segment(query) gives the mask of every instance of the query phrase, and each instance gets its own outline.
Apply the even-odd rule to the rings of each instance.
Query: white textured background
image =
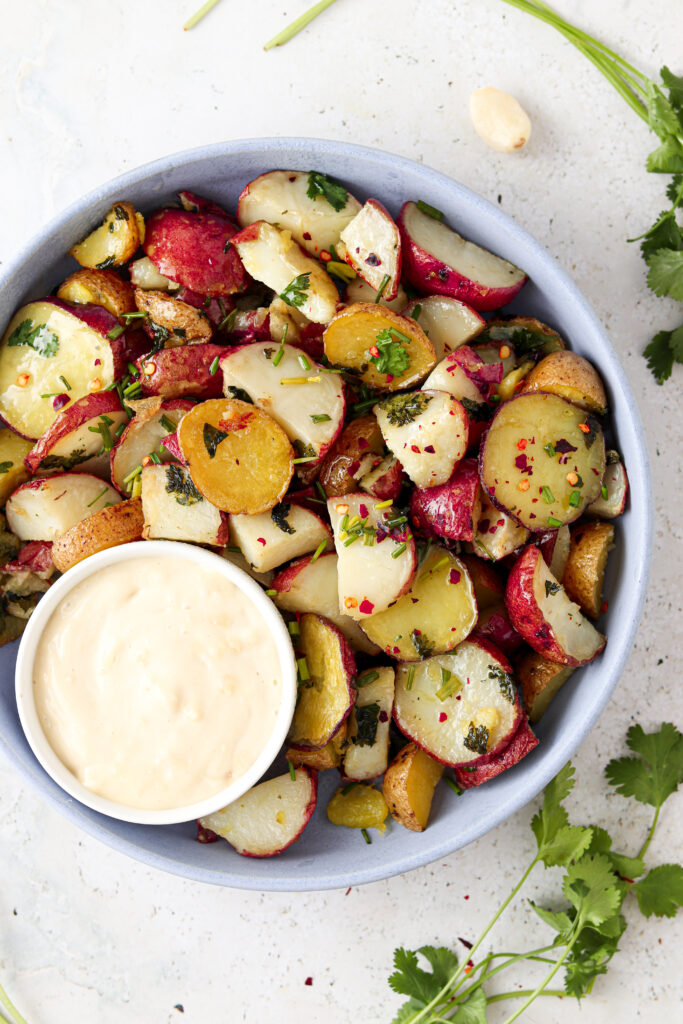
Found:
[[[623,749],[624,731],[635,718],[646,727],[682,717],[680,641],[681,431],[677,412],[681,377],[658,389],[639,353],[654,331],[680,323],[681,309],[648,293],[638,249],[624,240],[647,228],[663,205],[664,183],[642,169],[654,138],[598,73],[552,30],[495,0],[384,1],[342,0],[282,51],[263,53],[262,43],[306,7],[306,0],[224,0],[195,31],[183,34],[180,26],[200,0],[2,0],[0,67],[0,261],[80,193],[126,169],[173,151],[223,139],[275,135],[308,135],[369,144],[423,161],[495,200],[550,248],[574,277],[606,325],[628,371],[649,435],[657,512],[655,554],[649,600],[632,657],[613,701],[575,758],[580,782],[574,801],[577,818],[603,820],[630,851],[639,847],[649,811],[607,794],[600,767]],[[465,850],[420,871],[349,892],[301,895],[243,893],[200,886],[138,865],[81,834],[23,786],[3,761],[0,771],[0,977],[31,1024],[137,1024],[228,1022],[389,1022],[397,1000],[385,985],[395,944],[451,943],[477,933],[531,854],[530,808]],[[646,922],[629,911],[631,927],[611,968],[579,1010],[575,1002],[539,1001],[524,1019],[545,1024],[673,1021],[681,1011],[680,922]],[[651,74],[664,62],[682,72],[683,4],[678,0],[557,0],[561,10]],[[511,157],[489,153],[471,130],[466,107],[470,90],[486,83],[512,91],[531,114],[535,131],[527,152]],[[649,858],[653,863],[682,857],[681,799],[668,805]],[[540,940],[548,934],[519,907],[501,922],[492,939],[500,950]],[[554,873],[540,870],[527,894],[539,899],[556,893]],[[494,1024],[506,1015],[495,1006]]]

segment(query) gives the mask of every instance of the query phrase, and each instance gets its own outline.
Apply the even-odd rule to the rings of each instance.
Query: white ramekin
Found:
[[[241,796],[256,783],[270,766],[282,747],[293,716],[297,687],[296,661],[288,631],[278,611],[260,587],[248,574],[217,554],[190,544],[168,541],[143,541],[114,547],[89,557],[66,572],[41,599],[28,622],[20,644],[16,665],[16,697],[20,721],[29,744],[41,765],[56,783],[77,800],[100,813],[125,821],[150,825],[163,825],[187,821],[215,812]],[[42,729],[34,702],[33,665],[40,638],[54,610],[72,588],[105,567],[133,559],[154,557],[181,558],[226,577],[251,601],[261,615],[275,643],[281,671],[281,701],[273,730],[264,748],[255,752],[254,761],[245,773],[220,792],[198,803],[162,810],[149,810],[134,808],[100,797],[84,787],[55,754]]]

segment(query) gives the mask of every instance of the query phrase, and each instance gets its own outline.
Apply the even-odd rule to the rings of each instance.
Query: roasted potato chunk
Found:
[[[130,283],[121,279],[115,271],[82,268],[71,275],[63,282],[57,293],[58,298],[77,304],[91,304],[102,306],[114,315],[120,318],[126,314],[136,312],[136,307],[133,289]]]
[[[150,290],[136,289],[134,295],[136,307],[148,316],[147,326],[156,340],[163,341],[163,347],[169,348],[183,345],[204,344],[211,341],[213,331],[211,323],[203,311],[161,290]]]
[[[560,665],[545,658],[540,654],[531,650],[526,652],[516,665],[516,674],[521,687],[524,706],[530,723],[537,723],[545,712],[553,698],[559,691],[574,670],[573,666]]]
[[[144,522],[141,499],[137,499],[124,501],[102,509],[73,526],[54,542],[52,549],[52,560],[59,572],[65,572],[74,565],[97,552],[126,543],[141,540]]]
[[[119,200],[106,215],[102,224],[84,239],[73,247],[69,253],[84,267],[103,270],[125,264],[135,253],[144,240],[145,229],[142,215],[137,212],[131,203]]]
[[[427,827],[435,787],[443,774],[444,766],[420,749],[416,744],[411,742],[402,749],[390,764],[385,774],[383,784],[383,793],[393,817],[408,830],[420,832]]]
[[[564,398],[588,412],[604,415],[607,405],[606,395],[601,378],[590,362],[575,352],[567,350],[550,353],[529,371],[522,388],[523,392],[543,391],[552,393]]]
[[[368,415],[352,420],[343,430],[322,462],[318,478],[328,497],[338,496],[359,490],[358,479],[373,468],[373,463],[379,460],[384,450],[382,435],[374,415]]]
[[[388,813],[388,807],[382,792],[368,784],[357,784],[353,788],[341,787],[333,796],[327,806],[327,816],[332,824],[345,827],[362,829],[372,827],[384,831],[386,827],[384,823]]]
[[[603,584],[608,554],[612,550],[614,537],[614,526],[607,522],[590,520],[579,524],[571,530],[571,544],[563,578],[563,584],[570,598],[578,604],[584,613],[592,619],[597,619],[601,613]]]

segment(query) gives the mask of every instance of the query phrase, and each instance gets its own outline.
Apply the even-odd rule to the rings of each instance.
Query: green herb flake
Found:
[[[389,423],[395,426],[404,426],[410,424],[425,411],[432,397],[424,392],[419,391],[394,396],[383,400],[379,404],[381,409],[386,412]]]
[[[271,518],[274,524],[283,532],[290,535],[296,532],[295,528],[288,522],[287,517],[290,513],[291,505],[283,502],[279,502],[271,509]]]
[[[547,520],[548,525],[554,528],[558,528],[562,526],[562,522],[553,516],[549,516]]]
[[[203,439],[205,447],[210,459],[214,459],[219,444],[229,436],[229,432],[220,430],[205,422],[203,429]]]
[[[390,281],[391,280],[390,275],[386,274],[383,277],[374,299],[374,304],[379,304]]]
[[[173,497],[179,505],[189,507],[199,503],[205,499],[195,486],[186,470],[177,465],[173,464],[167,466],[165,470],[166,478],[165,491]]]
[[[105,487],[102,491],[87,505],[88,509],[98,502],[102,497],[108,493],[109,488]]]
[[[165,431],[169,434],[175,433],[177,429],[177,424],[172,420],[165,414],[163,414],[160,419],[160,424]]]
[[[432,654],[434,647],[434,643],[421,631],[416,629],[411,632],[410,638],[414,648],[421,659],[428,657]]]
[[[445,218],[443,212],[431,205],[419,199],[416,203],[417,208],[426,215],[440,222]]]
[[[394,377],[400,376],[409,368],[411,361],[410,356],[401,342],[412,343],[409,337],[392,328],[385,328],[376,335],[376,342],[368,352],[369,361],[373,363],[378,373]]]
[[[361,746],[372,746],[375,742],[379,720],[380,708],[379,703],[375,702],[364,706],[355,708],[356,733],[352,738],[352,743]]]
[[[568,504],[572,507],[576,508],[580,506],[581,500],[581,492],[578,490],[573,490],[570,494],[568,500]]]
[[[551,490],[548,486],[544,486],[541,488],[541,492],[544,502],[547,504],[553,504],[555,500]]]
[[[30,347],[39,355],[45,358],[54,357],[58,352],[60,345],[58,336],[44,325],[34,326],[32,319],[25,319],[11,333],[7,343],[9,347],[24,346]]]
[[[289,774],[292,781],[296,781],[296,774],[295,767],[292,761],[288,759],[288,764]]]
[[[412,690],[415,674],[416,669],[415,665],[411,665],[408,671],[408,677],[406,683],[406,690],[408,691]]]
[[[0,474],[6,474],[13,467],[14,463],[11,461],[5,461],[0,463]]]
[[[562,586],[558,583],[550,580],[545,580],[545,591],[546,597],[552,596],[562,590]]]
[[[608,490],[607,486],[603,484],[601,487],[601,495],[604,500],[608,500]]]
[[[474,723],[470,722],[468,732],[463,741],[463,745],[470,751],[479,755],[483,755],[487,753],[489,736],[489,731],[483,724],[475,727]]]
[[[246,390],[240,387],[233,385],[227,385],[226,389],[229,393],[231,398],[250,404],[254,404],[253,400]]]
[[[543,449],[549,457],[553,457],[557,454],[554,445],[551,443],[549,443],[545,445],[544,444]]]
[[[333,209],[338,212],[344,209],[348,201],[348,191],[340,184],[332,180],[322,173],[310,170],[308,178],[307,195],[311,200],[316,200],[320,197],[324,198]]]
[[[502,694],[508,702],[514,704],[516,697],[516,689],[514,677],[498,665],[488,664],[488,678],[493,679],[497,681]]]
[[[209,373],[212,377],[217,373],[220,363],[220,357],[216,356],[211,363],[209,369]]]
[[[327,414],[323,413],[321,414],[310,414],[310,418],[312,422],[316,424],[326,422],[331,422],[331,417]]]
[[[375,670],[369,670],[357,677],[355,684],[357,689],[365,687],[375,681],[379,678],[379,673]]]

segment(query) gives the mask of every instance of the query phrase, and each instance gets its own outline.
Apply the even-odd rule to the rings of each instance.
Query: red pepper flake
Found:
[[[374,609],[374,603],[370,602],[366,597],[361,602],[359,606],[359,611],[364,614],[371,615]]]
[[[393,649],[393,653],[398,654],[400,653],[400,649],[398,646],[394,646]]]
[[[446,713],[442,711],[439,715],[439,722],[442,723],[446,721],[448,717]]]
[[[463,898],[466,900],[469,900],[470,896],[469,895],[465,895]]]
[[[313,985],[313,978],[310,976],[305,979],[305,985],[309,987]]]
[[[326,250],[320,250],[320,259],[324,262],[329,262],[332,260],[332,256],[330,252]]]
[[[345,896],[348,896],[352,890],[352,887],[348,887],[345,893]]]
[[[430,454],[434,454],[435,452],[434,446],[430,444],[430,445],[425,446],[424,451],[425,452]]]
[[[303,236],[304,240],[306,240],[310,241],[312,236],[311,235],[309,232],[303,232]]]
[[[461,700],[461,695],[457,694],[459,695],[456,695],[456,700]]]
[[[607,610],[608,606],[608,602],[604,601],[601,607],[601,614],[604,614]]]
[[[349,465],[347,472],[347,475],[354,476],[358,470],[360,466],[360,461],[356,460]],[[363,513],[360,514],[363,515]]]
[[[56,396],[53,400],[53,408],[56,412],[60,410],[71,401],[68,395],[64,393],[61,394]]]
[[[527,445],[527,440],[523,438],[521,438],[517,443],[517,449],[520,451],[524,451]]]
[[[359,506],[359,513],[362,519],[368,517],[369,513],[367,506],[362,502]]]
[[[590,426],[586,423],[582,423],[578,425],[580,430],[585,434],[588,434],[590,431]]]
[[[382,710],[379,715],[378,718],[379,722],[384,723],[388,721],[388,715],[386,711]]]
[[[369,352],[371,356],[375,358],[379,358],[380,354],[378,347],[374,345],[369,348]]]
[[[524,453],[515,458],[514,463],[515,467],[523,473],[527,473],[528,475],[532,475],[534,469],[529,465],[527,457]]]
[[[525,491],[529,490],[530,484],[529,479],[524,479],[519,482],[518,486],[518,490]]]
[[[264,546],[266,545],[266,541],[264,538],[260,537],[256,540]]]
[[[94,365],[97,366],[103,365],[102,364],[102,360],[99,359],[99,358],[94,361]]]
[[[464,969],[464,973],[467,974],[471,973],[472,970],[474,965],[472,959],[468,960],[467,964]]]
[[[518,390],[523,386],[525,382],[523,378],[515,384],[513,390]]]
[[[387,384],[393,381],[394,379],[394,375],[390,374],[387,374],[386,377]]]
[[[457,569],[452,569],[449,571],[448,582],[450,584],[455,585],[459,583],[461,578],[461,574]]]
[[[412,446],[411,444],[411,451],[417,454],[420,454],[420,449],[417,445],[413,444]]]

